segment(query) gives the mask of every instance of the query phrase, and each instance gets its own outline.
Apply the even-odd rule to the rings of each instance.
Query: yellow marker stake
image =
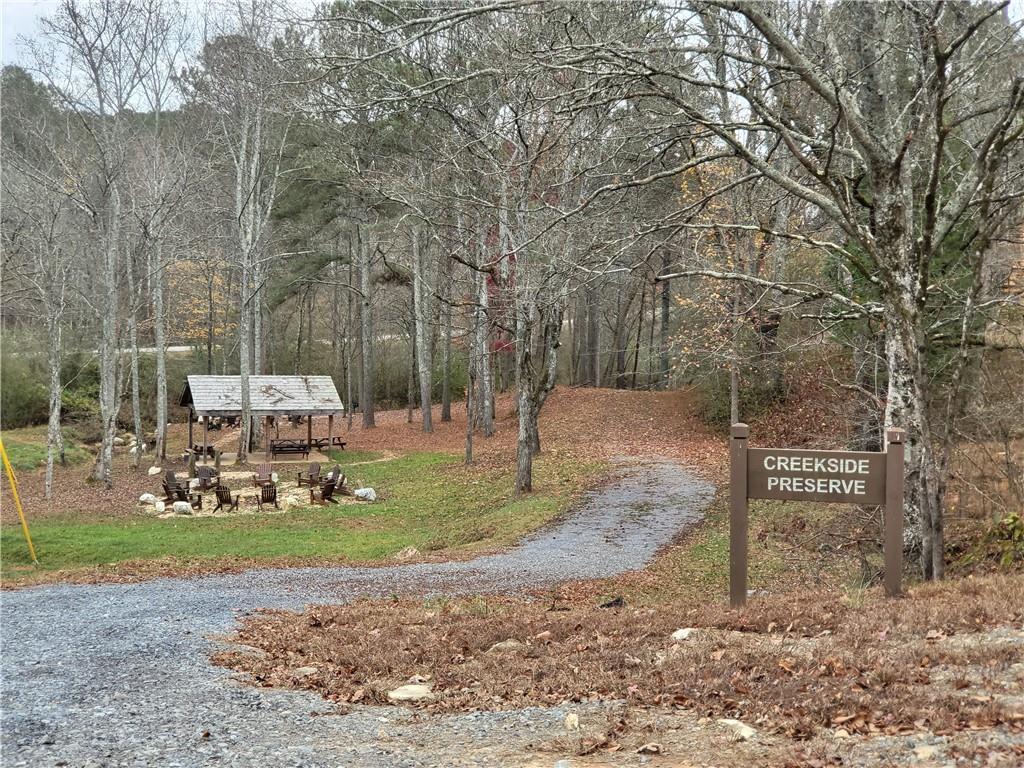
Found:
[[[13,497],[27,543],[33,565],[38,565],[33,543],[30,534],[19,496],[14,472],[3,444],[2,438],[0,441],[0,452]]]

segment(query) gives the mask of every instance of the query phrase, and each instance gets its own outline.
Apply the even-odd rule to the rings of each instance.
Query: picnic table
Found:
[[[273,439],[269,441],[271,453],[275,456],[282,454],[287,454],[302,455],[304,459],[309,456],[310,446],[305,440],[285,439]]]

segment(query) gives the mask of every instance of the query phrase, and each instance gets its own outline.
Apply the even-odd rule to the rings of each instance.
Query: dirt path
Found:
[[[2,594],[3,655],[2,732],[4,766],[66,765],[71,766],[397,766],[538,764],[528,755],[540,743],[564,734],[562,708],[427,718],[398,708],[359,707],[345,717],[331,716],[331,705],[310,694],[253,689],[206,661],[219,636],[231,631],[239,614],[263,607],[299,608],[308,603],[333,602],[400,593],[518,592],[567,580],[606,577],[645,566],[659,548],[701,517],[714,489],[666,458],[621,463],[621,477],[603,489],[590,493],[562,521],[531,536],[509,551],[462,562],[363,568],[270,569],[194,579],[164,579],[132,585],[59,585],[25,589]],[[602,716],[596,706],[573,708],[582,718]]]

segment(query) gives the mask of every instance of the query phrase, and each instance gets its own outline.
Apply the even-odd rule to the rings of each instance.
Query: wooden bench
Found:
[[[329,447],[337,446],[343,451],[347,443],[342,440],[341,436],[333,436],[330,441],[330,445],[328,445],[328,438],[325,437],[312,439],[312,446],[320,450]]]
[[[305,441],[285,439],[270,440],[270,446],[272,455],[276,456],[280,454],[290,454],[301,455],[305,458],[308,457],[310,448]]]

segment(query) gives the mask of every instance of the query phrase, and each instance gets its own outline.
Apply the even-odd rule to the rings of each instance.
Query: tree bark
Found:
[[[430,289],[425,273],[425,260],[419,232],[414,230],[412,234],[413,260],[413,290],[415,345],[415,361],[418,371],[421,410],[422,414],[422,429],[424,433],[432,433],[432,365],[428,323],[432,314],[430,308]]]
[[[163,270],[162,245],[159,239],[155,243],[153,253],[152,284],[154,336],[156,373],[156,432],[155,455],[158,461],[166,458],[166,442],[168,417],[167,394],[166,351],[165,314],[164,309],[163,286],[164,277]],[[210,350],[208,350],[208,362],[210,358]]]
[[[120,247],[121,200],[117,185],[112,182],[106,207],[104,227],[103,302],[101,321],[100,360],[100,412],[102,428],[102,440],[92,474],[93,479],[104,483],[106,488],[112,488],[112,467],[113,445],[116,430],[120,396],[117,378],[118,361],[117,356],[117,320],[119,307],[117,287],[118,266]]]
[[[136,440],[136,451],[129,461],[132,467],[137,468],[140,463],[143,446],[140,394],[138,337],[137,328],[137,308],[135,300],[136,292],[134,273],[134,261],[131,253],[126,253],[126,273],[128,292],[130,299],[128,322],[130,353],[130,370],[133,429]]]
[[[360,281],[361,299],[360,322],[361,377],[360,405],[362,412],[362,424],[364,428],[375,427],[374,398],[375,376],[373,341],[373,319],[372,314],[373,288],[370,253],[357,230],[357,247],[360,264]]]

